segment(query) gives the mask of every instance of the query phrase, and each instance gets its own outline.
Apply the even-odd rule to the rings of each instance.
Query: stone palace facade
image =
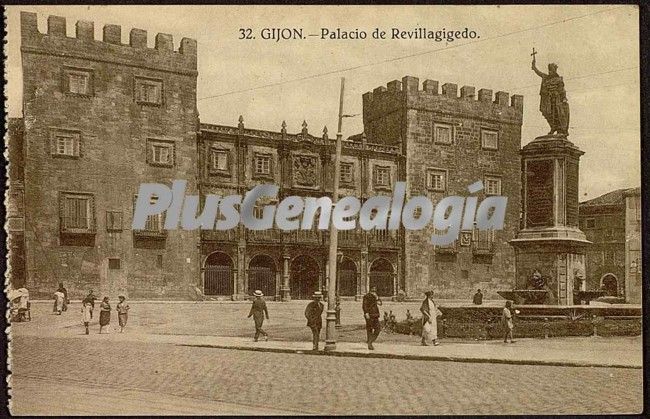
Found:
[[[66,19],[54,16],[47,17],[47,34],[38,32],[36,14],[22,12],[23,118],[10,123],[9,243],[12,248],[11,274],[14,286],[25,286],[36,296],[49,297],[61,281],[74,299],[92,289],[99,295],[125,293],[131,298],[166,299],[214,298],[241,299],[257,288],[276,299],[308,298],[314,290],[325,288],[327,277],[328,231],[250,231],[241,226],[227,231],[164,231],[164,217],[150,217],[145,230],[131,230],[134,203],[140,183],[170,183],[175,179],[187,180],[187,194],[243,194],[260,182],[280,185],[279,200],[289,195],[331,196],[333,183],[334,135],[303,123],[300,133],[289,133],[283,121],[275,132],[247,128],[242,117],[233,127],[199,122],[197,108],[197,46],[195,40],[183,38],[177,50],[170,34],[156,34],[154,48],[147,48],[147,31],[132,28],[128,45],[122,44],[120,26],[104,25],[102,41],[95,40],[93,22],[77,21],[75,37],[66,37]],[[381,295],[419,297],[424,290],[433,289],[437,298],[469,299],[477,287],[489,298],[514,285],[514,252],[508,242],[514,238],[520,222],[522,96],[456,85],[406,76],[363,95],[364,133],[344,139],[340,177],[341,195],[354,195],[364,200],[377,194],[391,195],[395,181],[407,182],[407,196],[425,195],[435,202],[449,195],[469,196],[467,186],[481,179],[485,189],[472,196],[502,195],[508,197],[505,229],[498,231],[463,230],[454,245],[436,248],[428,242],[433,227],[418,231],[339,231],[339,295],[356,298],[375,285]]]

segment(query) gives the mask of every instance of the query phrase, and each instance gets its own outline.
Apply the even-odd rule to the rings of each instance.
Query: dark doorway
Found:
[[[275,296],[276,292],[276,268],[272,258],[267,255],[257,255],[249,262],[248,279],[248,294],[252,295],[255,290],[261,290],[265,296]]]
[[[344,257],[339,266],[338,291],[339,296],[355,296],[357,293],[357,271],[355,263],[351,259]]]
[[[393,287],[393,268],[391,263],[387,259],[380,258],[373,262],[370,269],[369,276],[370,288],[375,287],[377,288],[377,294],[381,297],[388,297],[393,296],[394,292]]]
[[[292,299],[309,299],[315,291],[319,290],[320,267],[314,258],[304,255],[300,255],[291,262],[290,277],[290,291]]]
[[[232,272],[233,263],[231,259],[227,254],[220,252],[216,252],[209,255],[205,262],[204,269],[204,295],[217,295],[221,296],[232,295],[234,291],[233,277]]]
[[[605,292],[607,296],[618,296],[618,282],[616,278],[613,274],[607,274],[602,281],[602,288]]]

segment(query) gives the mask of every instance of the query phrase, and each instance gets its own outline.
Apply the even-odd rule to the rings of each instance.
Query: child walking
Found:
[[[117,298],[119,298],[119,303],[117,304],[118,320],[120,328],[120,333],[122,333],[127,322],[128,318],[128,310],[130,309],[129,305],[125,302],[125,296],[121,295]]]
[[[85,327],[85,334],[88,335],[89,333],[89,323],[92,317],[92,306],[89,302],[85,302],[82,307],[81,312],[82,310],[82,321]]]

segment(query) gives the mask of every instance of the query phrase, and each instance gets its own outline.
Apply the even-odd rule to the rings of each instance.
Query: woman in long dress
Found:
[[[99,319],[100,329],[99,333],[101,334],[104,326],[107,326],[110,322],[110,317],[111,307],[109,303],[109,298],[105,296],[100,305],[100,317]]]
[[[56,291],[54,294],[55,302],[55,312],[60,316],[62,312],[65,299],[65,295],[64,293],[60,291]]]
[[[425,294],[425,298],[421,306],[420,310],[422,314],[422,346],[429,346],[428,342],[431,341],[435,347],[439,345],[437,334],[437,322],[438,310],[432,298],[433,292],[428,290]]]

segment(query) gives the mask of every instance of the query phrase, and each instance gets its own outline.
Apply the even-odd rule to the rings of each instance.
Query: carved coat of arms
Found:
[[[293,161],[293,176],[294,184],[304,186],[313,186],[317,185],[318,180],[318,173],[317,158],[313,156],[294,156]]]

